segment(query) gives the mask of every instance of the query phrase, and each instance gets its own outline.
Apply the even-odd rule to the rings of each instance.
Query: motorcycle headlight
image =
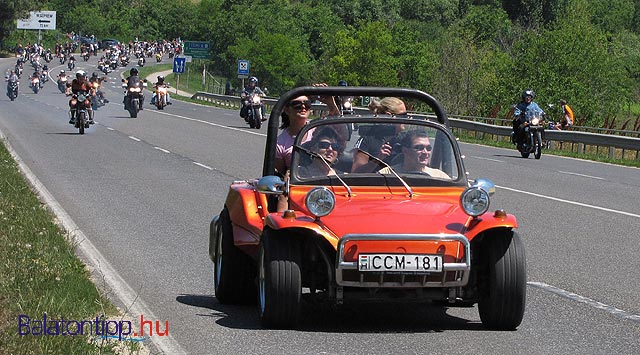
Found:
[[[261,101],[259,96],[255,96],[253,99],[253,103],[255,104],[259,104],[260,102]]]
[[[531,122],[532,125],[538,125],[540,121],[539,118],[535,117],[537,118],[533,118]]]
[[[335,206],[335,196],[332,191],[325,187],[316,187],[308,192],[305,198],[305,204],[310,213],[316,217],[322,217],[327,215],[331,213]]]
[[[351,102],[347,101],[346,100],[343,104],[343,108],[348,109],[352,108],[351,107]]]
[[[473,186],[466,189],[461,195],[460,199],[461,207],[463,208],[464,212],[471,216],[475,217],[480,215],[484,213],[488,210],[490,203],[489,193],[483,189],[477,186]]]
[[[131,92],[136,92],[136,93],[141,91],[142,90],[138,87],[132,87],[128,90]]]

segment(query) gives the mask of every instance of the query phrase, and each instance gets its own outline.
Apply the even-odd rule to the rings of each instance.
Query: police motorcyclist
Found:
[[[521,138],[524,131],[525,124],[531,118],[532,114],[536,112],[545,115],[544,111],[540,108],[538,104],[533,101],[535,97],[534,91],[530,89],[525,89],[521,95],[522,101],[515,106],[513,124],[512,143],[516,144]]]
[[[78,70],[76,73],[76,78],[68,85],[67,96],[74,96],[69,100],[69,104],[71,115],[70,124],[75,124],[78,103],[77,96],[80,92],[84,92],[86,96],[85,102],[83,102],[88,113],[89,117],[88,123],[93,124],[93,112],[91,102],[91,97],[96,95],[90,83],[87,79],[86,73],[82,70]]]
[[[261,96],[266,96],[266,94],[257,86],[258,82],[258,77],[253,76],[249,78],[248,84],[243,90],[241,94],[241,99],[242,105],[240,115],[243,118],[247,121],[247,111],[250,106],[247,99],[254,93],[256,93]],[[264,104],[261,103],[261,109],[263,117],[261,118],[264,122],[266,119],[266,114]]]
[[[169,87],[169,84],[164,82],[165,78],[162,74],[156,77],[158,81],[153,85],[154,89],[158,89],[156,88],[163,86]],[[155,104],[157,99],[157,95],[156,90],[154,90],[152,98],[150,104],[153,105]],[[166,103],[167,105],[171,105],[170,96],[169,92],[167,90],[166,95]]]
[[[132,69],[131,67],[129,74],[131,75],[125,79],[127,91],[128,93],[128,89],[133,86],[138,82],[142,82],[142,81],[138,75],[139,72],[137,68],[133,67]],[[144,97],[144,93],[143,89],[140,93],[139,110],[143,110]],[[125,92],[125,96],[124,100],[126,101],[127,95]]]

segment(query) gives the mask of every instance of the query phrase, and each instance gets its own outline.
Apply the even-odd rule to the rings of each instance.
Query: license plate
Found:
[[[443,259],[441,255],[413,254],[360,254],[358,260],[358,270],[365,272],[371,271],[376,272],[442,272]]]

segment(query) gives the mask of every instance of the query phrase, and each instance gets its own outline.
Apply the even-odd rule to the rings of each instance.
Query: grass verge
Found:
[[[92,282],[88,271],[74,253],[74,246],[69,244],[64,233],[55,222],[55,218],[39,200],[19,171],[15,162],[3,144],[0,144],[0,354],[110,354],[122,352],[122,344],[105,340],[97,335],[74,335],[77,330],[77,321],[118,318],[118,311],[97,288]],[[45,313],[48,320],[46,330],[41,326]],[[138,345],[132,345],[126,352],[135,352]],[[50,320],[66,320],[66,326],[62,323],[55,323]]]

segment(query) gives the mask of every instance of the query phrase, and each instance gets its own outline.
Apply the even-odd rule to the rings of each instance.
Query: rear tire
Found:
[[[524,314],[526,299],[526,261],[524,247],[517,233],[508,230],[501,233],[494,233],[486,236],[483,245],[484,265],[486,277],[479,279],[480,295],[480,300],[478,304],[479,314],[484,326],[491,329],[502,330],[515,330],[520,324]]]
[[[284,236],[277,236],[267,231],[262,237],[259,250],[258,273],[260,317],[263,326],[269,328],[287,328],[294,327],[297,323],[301,312],[302,296],[301,298],[302,284],[300,261],[300,250],[295,239]]]
[[[257,293],[254,281],[255,277],[255,265],[251,259],[234,245],[232,227],[230,217],[226,207],[221,213],[218,223],[215,228],[215,233],[214,272],[213,277],[215,296],[221,304],[255,303]]]

